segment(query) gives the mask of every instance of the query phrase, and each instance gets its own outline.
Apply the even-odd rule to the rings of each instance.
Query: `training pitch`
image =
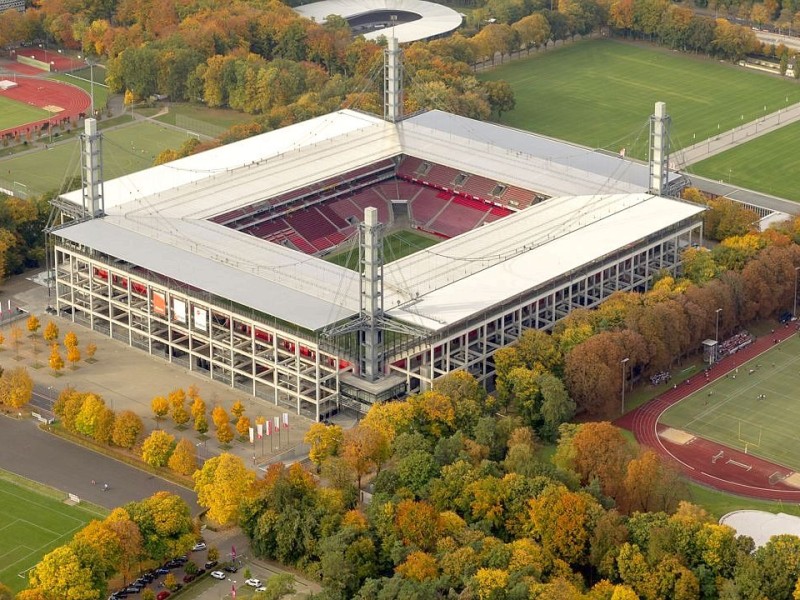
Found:
[[[423,249],[439,243],[440,239],[408,230],[398,230],[387,235],[384,239],[384,259],[387,264]],[[358,249],[355,244],[351,247],[338,253],[329,255],[325,260],[346,267],[352,270],[358,270]]]
[[[516,60],[480,75],[483,80],[505,79],[512,85],[516,100],[516,109],[503,114],[501,121],[508,125],[615,152],[625,148],[628,155],[646,159],[650,118],[656,101],[665,101],[672,121],[670,136],[673,150],[688,146],[763,116],[765,112],[771,112],[800,101],[800,90],[795,82],[777,78],[706,58],[614,40],[602,39],[569,44],[554,50],[533,52],[530,59]]]
[[[794,335],[767,352],[738,368],[738,373],[732,372],[669,408],[662,416],[659,422],[672,427],[782,465],[800,471],[800,447],[796,443],[798,426],[800,422],[800,404],[797,400],[797,391],[800,386],[800,336]]]
[[[15,100],[0,96],[0,130],[4,130],[9,128],[47,118],[52,115],[47,111]]]
[[[78,530],[82,528],[92,519],[101,517],[79,506],[71,506],[58,499],[30,490],[0,478],[0,581],[16,592],[28,586],[28,571],[39,562],[44,555],[56,547],[67,543]]]
[[[796,184],[795,174],[800,173],[800,154],[790,148],[797,148],[797,141],[800,137],[800,122],[796,122],[693,165],[688,170],[693,173],[715,180],[720,180],[750,189],[754,189],[776,196],[800,202],[800,190]]]

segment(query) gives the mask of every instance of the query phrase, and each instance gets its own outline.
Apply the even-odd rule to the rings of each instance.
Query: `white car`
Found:
[[[266,592],[267,589],[266,586],[260,586],[255,589],[255,592]]]
[[[226,576],[224,572],[222,571],[213,571],[209,574],[214,578],[220,580],[224,580]]]
[[[193,546],[192,550],[193,552],[206,550],[207,545],[203,542],[198,542]]]
[[[245,584],[252,587],[257,588],[262,586],[262,582],[259,579],[253,578],[245,580]]]

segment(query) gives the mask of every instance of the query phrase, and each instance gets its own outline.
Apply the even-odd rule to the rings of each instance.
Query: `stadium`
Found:
[[[702,241],[702,207],[668,197],[683,181],[668,172],[668,116],[661,102],[651,118],[651,162],[645,164],[525,132],[434,110],[403,117],[400,52],[392,39],[386,52],[386,97],[384,118],[351,110],[343,110],[116,179],[103,182],[99,134],[90,118],[83,136],[82,187],[56,199],[62,223],[51,229],[55,311],[76,323],[248,393],[319,420],[344,406],[363,412],[375,402],[429,389],[440,376],[462,368],[490,388],[494,378],[493,352],[514,342],[525,328],[549,329],[574,308],[595,306],[617,290],[646,290],[654,275],[679,270],[681,250]],[[357,255],[355,271],[325,259],[345,253]],[[387,245],[394,233],[404,234],[404,244]]]

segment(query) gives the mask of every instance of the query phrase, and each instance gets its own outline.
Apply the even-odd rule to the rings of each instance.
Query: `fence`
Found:
[[[176,114],[176,126],[190,133],[197,133],[211,138],[215,138],[225,132],[226,128],[194,118],[179,114]]]

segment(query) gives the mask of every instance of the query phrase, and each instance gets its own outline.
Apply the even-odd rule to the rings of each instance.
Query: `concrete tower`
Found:
[[[362,327],[359,331],[360,340],[359,371],[365,380],[374,382],[384,373],[385,363],[384,332],[382,327],[383,315],[383,237],[384,225],[378,222],[378,210],[372,206],[365,209],[365,219],[360,225],[360,244],[359,248],[361,315]]]
[[[650,118],[650,136],[649,159],[650,181],[650,193],[664,196],[668,189],[669,143],[669,132],[670,118],[667,114],[665,102],[656,102],[654,114]]]
[[[104,212],[104,204],[102,170],[102,135],[97,132],[97,121],[93,118],[86,118],[85,123],[85,130],[81,137],[81,168],[83,206],[84,216],[91,218],[102,216]]]
[[[403,96],[402,89],[403,73],[401,57],[398,40],[394,37],[390,37],[384,55],[384,119],[393,122],[397,122],[402,117],[403,107]]]

